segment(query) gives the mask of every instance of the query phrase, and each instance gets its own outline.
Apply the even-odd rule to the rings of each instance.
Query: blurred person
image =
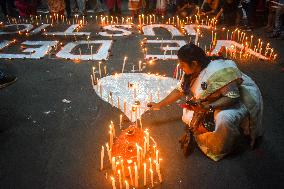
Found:
[[[55,14],[64,15],[65,7],[65,1],[63,0],[49,0],[47,1],[48,3],[49,11],[51,15]]]
[[[219,8],[220,2],[220,0],[204,0],[201,6],[201,10],[203,14],[210,16],[215,16],[219,13],[220,7]]]
[[[132,14],[132,16],[138,15],[140,10],[142,7],[142,0],[129,0],[128,5],[128,7]]]
[[[106,3],[108,10],[109,10],[109,14],[112,15],[116,14],[121,15],[122,1],[123,0],[107,0]]]
[[[278,4],[276,1],[274,8],[275,6],[275,19],[274,28],[272,34],[268,37],[273,38],[277,38],[279,37],[284,38],[283,27],[283,19],[282,19],[284,12],[284,0],[279,0]]]
[[[16,14],[17,12],[15,9],[14,0],[0,0],[0,4],[3,15],[5,16],[9,15],[8,16],[16,17],[18,15]]]
[[[167,0],[157,0],[156,3],[156,14],[158,14],[165,15],[167,7]]]
[[[33,1],[25,0],[17,0],[15,1],[15,5],[17,8],[20,16],[26,17],[25,16],[35,15],[38,13],[36,13],[38,2],[38,0],[31,0]]]
[[[197,7],[198,1],[181,0],[177,0],[177,13],[180,17],[185,18],[188,16],[191,16],[197,13]]]

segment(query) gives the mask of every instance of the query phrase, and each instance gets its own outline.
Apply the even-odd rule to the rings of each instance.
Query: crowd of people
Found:
[[[254,27],[266,25],[265,30],[269,33],[271,38],[281,37],[282,33],[282,18],[284,11],[284,0],[129,0],[124,4],[128,3],[128,8],[134,17],[141,13],[148,14],[158,14],[166,16],[178,15],[181,17],[185,17],[198,14],[216,17],[227,26],[235,26],[240,27],[244,30],[252,30]],[[90,12],[97,13],[107,12],[112,15],[121,15],[123,0],[49,0],[45,1],[41,0],[0,0],[3,15],[15,16],[24,16],[35,15],[39,12],[64,14],[70,18],[75,14],[86,15]]]

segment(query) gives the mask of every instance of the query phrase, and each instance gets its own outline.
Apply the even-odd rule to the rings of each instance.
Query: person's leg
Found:
[[[6,87],[11,84],[15,82],[17,79],[17,77],[11,75],[3,72],[4,71],[0,70],[0,89]]]
[[[222,158],[226,155],[231,152],[240,134],[239,129],[240,122],[249,114],[243,104],[239,104],[230,109],[222,110],[216,110],[214,116],[216,126],[214,132],[207,132],[203,134],[197,135],[195,137],[197,143],[200,148],[207,156],[216,161],[220,160]]]
[[[81,14],[85,14],[86,10],[85,11],[86,6],[85,8],[86,2],[85,0],[77,0],[77,3],[79,11]]]
[[[65,6],[67,17],[70,18],[71,16],[71,11],[70,0],[65,0]]]
[[[275,19],[274,28],[272,34],[268,37],[275,38],[276,38],[280,36],[281,32],[281,24],[282,26],[281,19],[281,8],[277,8],[275,12]]]
[[[8,15],[7,14],[7,7],[6,0],[1,0],[0,3],[1,9],[4,16]]]

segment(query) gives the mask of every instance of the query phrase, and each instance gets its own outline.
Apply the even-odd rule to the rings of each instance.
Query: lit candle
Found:
[[[162,178],[160,170],[160,164],[158,163],[156,163],[156,168],[159,180],[160,183],[162,183]]]
[[[124,98],[123,102],[124,106],[123,104],[123,111],[126,116],[126,100]]]
[[[125,66],[127,58],[128,57],[124,57],[123,65],[122,70],[122,74],[124,71]]]
[[[113,138],[117,137],[116,136],[116,134],[114,124],[112,120],[111,122],[111,126],[113,134]]]
[[[101,154],[101,170],[103,170],[104,156],[104,147],[102,145]]]
[[[119,110],[120,108],[120,99],[121,98],[117,97],[117,106]]]
[[[99,62],[99,71],[100,79],[102,77],[101,68],[101,62]]]
[[[154,182],[153,171],[154,170],[150,169],[151,181],[152,187],[154,187]]]
[[[198,41],[199,28],[198,30],[197,28],[195,39],[195,45],[197,45]]]
[[[111,149],[109,147],[108,143],[106,143],[106,148],[108,153],[109,161],[110,163],[112,160],[111,153]]]
[[[150,169],[152,169],[152,159],[150,157],[149,160]]]
[[[138,175],[138,169],[136,163],[135,164],[134,168],[135,170],[135,177],[134,181],[135,183],[134,185],[137,189],[138,187],[138,178],[139,180]]]
[[[140,168],[140,148],[136,142],[137,155],[136,153],[137,157],[137,160],[138,168]]]
[[[120,124],[120,129],[122,129],[122,115],[120,115],[120,123],[119,126]]]
[[[111,163],[113,172],[115,172],[116,168],[116,164],[115,157],[112,157],[112,162]]]
[[[102,99],[102,85],[100,83],[100,95]]]
[[[125,177],[125,173],[124,164],[123,158],[121,161],[121,166],[123,179]]]
[[[148,185],[147,184],[147,176],[146,163],[144,163],[144,186]]]
[[[111,177],[112,183],[112,188],[115,189],[116,189],[115,181],[114,177]]]
[[[142,61],[139,61],[139,71],[142,71]]]
[[[156,150],[156,162],[159,163],[159,152],[160,151]]]
[[[125,179],[125,189],[129,189],[129,185],[127,181]]]
[[[94,80],[92,73],[90,76],[91,76],[91,81],[93,89],[95,89]]]
[[[112,130],[109,131],[110,137],[110,148],[112,148],[113,142],[113,135]]]
[[[145,159],[147,150],[147,140],[145,136],[144,137],[144,147],[143,152],[144,150],[143,155],[144,160]]]
[[[120,170],[118,170],[119,183],[120,189],[122,189],[122,178]]]
[[[128,166],[129,175],[130,177],[131,185],[133,185],[133,180],[131,168],[132,167]]]
[[[229,37],[228,39],[229,30],[227,30],[227,38],[226,38],[228,41]]]

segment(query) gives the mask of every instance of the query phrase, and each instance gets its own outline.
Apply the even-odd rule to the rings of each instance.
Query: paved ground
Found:
[[[26,188],[43,189],[60,189],[64,188],[85,189],[94,188],[98,189],[111,188],[110,182],[105,180],[103,174],[99,172],[100,148],[107,140],[107,126],[110,120],[118,121],[120,111],[101,100],[93,91],[89,77],[92,65],[97,65],[98,61],[82,61],[78,63],[61,59],[57,59],[53,57],[39,60],[7,60],[1,59],[0,67],[17,75],[19,79],[15,84],[0,91],[0,189],[19,189]],[[197,149],[188,159],[183,156],[178,144],[178,138],[183,132],[183,124],[180,119],[182,110],[176,105],[164,108],[159,112],[149,113],[144,116],[144,125],[148,127],[160,146],[164,183],[156,187],[168,189],[183,188],[241,188],[245,189],[254,188],[283,188],[284,154],[284,130],[283,126],[284,118],[284,92],[283,88],[284,74],[281,70],[283,58],[276,63],[258,62],[238,62],[239,67],[257,82],[262,92],[264,99],[264,118],[265,134],[257,149],[251,150],[242,147],[240,151],[217,163],[207,158]],[[137,62],[143,55],[139,46],[139,42],[144,36],[135,34],[128,37],[117,38],[112,48],[112,55],[107,62],[108,73],[121,70],[123,56],[127,54],[130,62]],[[145,71],[152,70],[171,76],[175,65],[175,61],[159,61]],[[283,41],[275,40],[271,42],[281,57],[283,53]],[[95,32],[99,29],[90,24],[82,29]],[[158,36],[170,39],[170,35],[162,32]],[[43,37],[39,35],[29,38],[29,40],[39,40]],[[125,66],[127,71],[131,70],[133,64],[129,63]],[[17,45],[8,51],[19,51]],[[64,99],[71,100],[69,104],[61,102]],[[208,44],[205,38],[201,40],[201,44]],[[93,34],[91,38],[97,39],[101,38]],[[64,42],[71,39],[61,39],[59,40]],[[65,26],[58,26],[57,30]]]

